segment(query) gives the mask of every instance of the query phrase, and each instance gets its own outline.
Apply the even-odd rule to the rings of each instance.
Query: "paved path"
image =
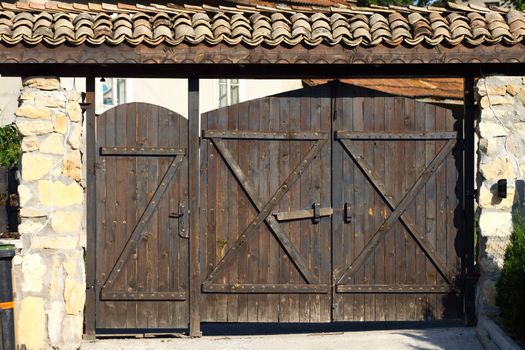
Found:
[[[308,334],[264,335],[246,336],[209,336],[198,339],[180,338],[126,339],[106,339],[93,342],[84,342],[81,348],[83,350],[162,350],[173,349],[196,350],[323,350],[343,350],[354,349],[377,350],[381,349],[390,350],[435,349],[479,350],[483,349],[475,335],[475,328],[455,327],[449,328],[413,329],[371,331],[343,332]]]

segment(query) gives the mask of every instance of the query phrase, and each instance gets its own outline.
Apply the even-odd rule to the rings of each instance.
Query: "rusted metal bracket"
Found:
[[[170,218],[174,218],[178,219],[179,228],[178,233],[181,238],[189,239],[188,230],[188,222],[189,218],[188,213],[189,215],[187,203],[181,202],[179,204],[179,211],[175,213],[170,213],[169,216]]]
[[[320,208],[318,203],[314,203],[313,209],[307,210],[298,210],[286,212],[274,212],[273,214],[278,221],[286,221],[306,219],[312,218],[316,222],[320,221],[320,217],[330,216],[334,213],[332,208]],[[316,205],[317,207],[317,214],[316,211]]]

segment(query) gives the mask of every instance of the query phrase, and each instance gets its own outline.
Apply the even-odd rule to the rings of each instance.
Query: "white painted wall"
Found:
[[[130,93],[128,102],[144,102],[162,106],[186,117],[188,108],[187,93],[188,83],[186,79],[154,79],[150,78],[144,79],[133,78],[129,80]],[[282,80],[246,79],[239,81],[240,86],[239,97],[241,102],[302,88],[302,81],[298,79],[290,80]],[[21,87],[21,78],[0,77],[0,125],[5,125],[14,122],[14,113],[18,105],[18,98]],[[219,102],[218,79],[201,79],[200,84],[200,109],[201,113],[217,109]],[[85,91],[85,78],[61,78],[62,87],[70,90]],[[98,108],[96,113],[102,113],[103,109]]]

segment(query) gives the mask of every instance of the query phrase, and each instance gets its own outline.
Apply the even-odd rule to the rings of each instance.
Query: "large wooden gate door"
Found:
[[[453,318],[461,314],[461,302],[458,292],[461,272],[463,211],[461,198],[463,194],[461,169],[463,163],[461,135],[462,125],[460,114],[439,106],[421,103],[409,98],[397,97],[338,84],[334,115],[333,174],[333,247],[334,321],[418,320]]]
[[[97,209],[96,264],[96,329],[164,329],[186,328],[188,324],[188,284],[187,195],[187,120],[173,112],[158,106],[141,103],[132,103],[118,106],[97,117],[96,128],[97,151],[96,184]]]
[[[330,271],[331,219],[330,167],[331,157],[331,99],[329,86],[321,86],[268,97],[209,112],[203,115],[203,138],[201,218],[203,235],[200,243],[203,274],[201,320],[207,322],[324,322],[331,320],[331,275]]]

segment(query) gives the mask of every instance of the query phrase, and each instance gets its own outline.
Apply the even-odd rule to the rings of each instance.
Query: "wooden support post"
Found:
[[[95,77],[86,77],[86,95],[84,103],[82,107],[85,108],[86,128],[86,147],[87,151],[86,155],[87,177],[86,181],[87,185],[87,221],[86,225],[87,241],[87,261],[86,284],[85,332],[84,333],[84,338],[90,340],[95,340],[96,318],[96,291],[95,287],[96,271],[96,169],[95,165],[96,161],[96,145],[95,122]]]
[[[474,187],[475,177],[474,171],[475,163],[474,113],[475,113],[474,96],[474,79],[471,75],[464,78],[464,153],[465,205],[465,258],[464,267],[465,279],[464,300],[465,320],[468,325],[476,325],[475,296],[475,287],[477,278],[474,269],[474,239],[475,231],[474,227],[475,223],[474,199],[475,193]]]
[[[201,337],[200,322],[200,280],[199,257],[199,243],[200,239],[199,220],[199,196],[200,178],[199,174],[200,154],[199,130],[200,126],[199,97],[199,78],[190,78],[188,81],[188,149],[188,170],[189,192],[190,225],[189,254],[190,258],[189,269],[189,334],[192,337]]]

